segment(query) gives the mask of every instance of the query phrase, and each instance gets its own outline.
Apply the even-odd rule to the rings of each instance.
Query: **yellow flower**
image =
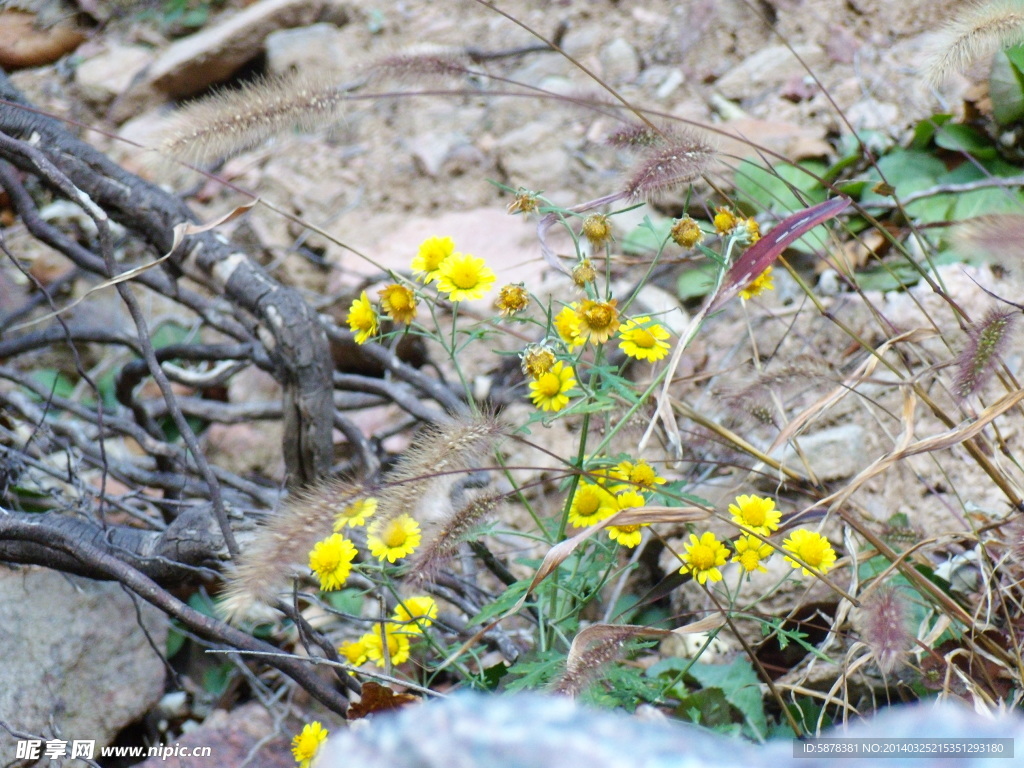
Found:
[[[774,289],[773,279],[771,275],[773,267],[769,267],[739,292],[742,299],[747,300],[757,296],[765,291]]]
[[[598,485],[586,482],[579,482],[571,502],[568,520],[570,524],[578,528],[587,527],[607,518],[616,512],[618,508],[615,497],[606,490]]]
[[[618,312],[616,308],[617,300],[613,299],[607,302],[599,302],[591,300],[584,300],[576,313],[579,323],[578,335],[582,339],[597,345],[604,343],[616,332],[619,326]]]
[[[534,379],[538,379],[550,370],[556,361],[556,357],[551,349],[543,345],[530,345],[523,353],[521,357],[522,362],[521,367],[524,374],[529,376]]]
[[[761,239],[760,227],[756,220],[752,218],[748,218],[742,221],[742,225],[745,230],[745,238],[751,245],[756,243]]]
[[[294,758],[298,763],[300,768],[309,768],[311,761],[315,758],[321,744],[327,739],[329,733],[318,720],[305,725],[300,733],[292,739],[292,750]]]
[[[573,368],[558,360],[549,370],[534,381],[528,383],[531,391],[530,398],[540,410],[557,412],[566,406],[570,399],[566,393],[576,385]]]
[[[648,316],[631,319],[620,329],[620,349],[627,355],[636,359],[653,362],[664,358],[668,353],[670,345],[664,341],[670,336],[669,332],[659,324],[651,322]]]
[[[357,553],[356,548],[352,542],[335,533],[316,543],[309,555],[309,567],[318,578],[321,590],[328,591],[338,589],[345,583],[351,570],[351,563]]]
[[[768,572],[762,563],[771,557],[774,550],[772,546],[763,542],[751,534],[746,534],[735,541],[736,554],[731,561],[740,563],[745,572],[749,573],[758,570]]]
[[[722,580],[722,575],[718,567],[725,564],[729,555],[729,551],[717,538],[713,532],[706,532],[699,538],[694,534],[690,534],[690,543],[685,545],[685,553],[682,558],[684,564],[680,569],[680,573],[691,573],[700,584],[705,584],[710,579],[713,583]]]
[[[384,667],[386,663],[384,648],[385,637],[387,644],[387,653],[391,663],[395,665],[402,663],[409,659],[410,641],[408,635],[392,631],[388,628],[383,629],[384,638],[383,639],[381,629],[378,625],[376,631],[361,636],[360,641],[366,650],[367,659],[375,662],[377,666]]]
[[[603,214],[593,214],[586,217],[583,222],[582,229],[582,233],[590,242],[595,247],[599,247],[612,238],[611,235],[612,230],[609,218]]]
[[[367,541],[371,554],[381,560],[387,559],[391,563],[414,552],[421,542],[421,534],[419,524],[409,514],[402,514],[388,521],[375,521],[368,526]]]
[[[454,253],[454,241],[449,237],[430,237],[423,241],[419,247],[418,253],[411,263],[414,274],[426,284],[436,280],[440,277],[439,268],[446,259]]]
[[[684,248],[692,248],[703,240],[704,234],[697,222],[688,215],[674,222],[670,235],[674,242]]]
[[[355,341],[361,345],[378,332],[378,317],[364,290],[358,299],[354,300],[351,306],[346,319],[352,332],[356,334]]]
[[[836,554],[827,538],[817,533],[804,529],[796,529],[791,536],[784,541],[783,549],[800,558],[809,566],[824,574],[834,567],[836,559]],[[791,564],[793,568],[802,569],[803,575],[813,575],[809,569],[789,556],[784,559]]]
[[[638,545],[642,539],[641,528],[648,524],[628,524],[626,525],[612,525],[607,528],[610,538],[625,547],[632,548]],[[615,502],[618,510],[634,508],[642,508],[646,503],[643,495],[633,489],[616,495]]]
[[[736,498],[736,504],[729,504],[729,512],[731,513],[733,522],[750,530],[765,536],[778,529],[781,518],[781,512],[775,509],[775,501],[771,498],[764,498],[754,495],[741,495]]]
[[[335,516],[333,528],[334,532],[339,532],[346,526],[355,528],[364,525],[367,519],[371,517],[376,513],[378,500],[372,496],[353,502]]]
[[[526,191],[519,191],[516,195],[513,201],[508,205],[507,210],[508,214],[528,213],[537,212],[539,205],[538,198],[534,193]]]
[[[500,289],[498,298],[495,303],[502,316],[507,317],[511,316],[521,311],[527,307],[529,303],[529,295],[523,284],[509,284],[504,286]]]
[[[480,299],[490,288],[496,280],[496,274],[486,266],[484,260],[468,254],[455,253],[446,259],[439,268],[438,290],[449,294],[448,299],[453,302]]]
[[[717,233],[721,235],[731,232],[737,225],[737,217],[725,207],[718,207],[716,211],[713,221]]]
[[[418,301],[414,292],[408,287],[398,284],[390,284],[378,292],[381,299],[381,305],[385,313],[394,321],[406,324],[411,324],[415,318]]]
[[[567,306],[562,308],[554,318],[553,323],[555,328],[563,342],[571,348],[583,345],[585,340],[579,336],[579,318],[577,312],[578,306],[575,302]]]
[[[659,476],[654,468],[642,458],[635,462],[627,461],[622,461],[610,470],[610,477],[623,481],[623,484],[617,485],[614,490],[653,490],[656,485],[662,485],[666,483],[665,478]]]
[[[367,650],[362,638],[358,640],[345,642],[341,645],[338,650],[347,660],[352,666],[359,666],[367,661]]]
[[[582,259],[573,269],[571,275],[574,283],[577,287],[584,288],[587,284],[596,281],[596,272],[589,259]]]
[[[436,602],[430,596],[419,596],[404,599],[397,607],[392,619],[399,624],[399,629],[409,634],[421,634],[424,628],[429,627],[437,616],[438,610]]]

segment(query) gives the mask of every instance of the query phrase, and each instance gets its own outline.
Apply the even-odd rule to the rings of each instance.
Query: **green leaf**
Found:
[[[949,122],[954,117],[950,114],[936,114],[919,122],[915,127],[912,140],[910,144],[910,148],[916,150],[924,150],[929,147],[936,132],[939,128]]]
[[[658,252],[668,238],[673,225],[673,219],[663,217],[651,222],[650,217],[645,217],[644,222],[640,224],[627,233],[620,243],[622,249],[625,254],[637,256],[648,256]]]
[[[826,190],[817,179],[829,172],[826,165],[816,161],[808,161],[798,165],[779,163],[768,169],[745,160],[738,167],[735,176],[736,198],[759,209],[785,213],[802,210],[825,200],[827,196]],[[823,225],[813,229],[788,247],[806,253],[821,253],[827,245],[827,230]]]
[[[937,146],[949,150],[964,152],[980,159],[992,159],[998,156],[997,150],[987,136],[978,130],[970,126],[962,124],[948,124],[943,126],[936,132],[935,141]]]
[[[357,616],[361,614],[365,597],[365,591],[358,589],[349,588],[322,593],[323,598],[327,604],[336,610],[343,613]]]
[[[880,169],[886,180],[895,187],[897,197],[901,198],[913,193],[934,187],[946,172],[945,164],[930,153],[914,150],[896,150],[879,160],[877,169],[871,169],[867,175],[875,181],[881,181]],[[922,223],[947,220],[955,198],[951,195],[939,195],[914,201],[906,206],[907,214]],[[886,198],[874,192],[869,191],[861,198],[864,203],[878,202]]]
[[[677,278],[677,292],[680,299],[685,300],[695,299],[705,296],[714,288],[718,267],[713,264],[706,264],[702,266],[684,271]]]
[[[511,609],[526,592],[533,577],[516,582],[509,586],[501,596],[491,603],[487,605],[475,616],[469,621],[468,626],[483,624]]]
[[[990,76],[990,96],[992,101],[993,115],[999,125],[1005,126],[1024,118],[1024,58],[1024,46],[1017,46],[1010,49],[997,52],[993,58]]]
[[[764,711],[759,679],[747,657],[739,656],[729,665],[717,665],[698,662],[689,669],[689,674],[706,688],[718,688],[722,690],[727,701],[743,715],[750,732],[756,738],[763,741],[767,735],[767,720]]]

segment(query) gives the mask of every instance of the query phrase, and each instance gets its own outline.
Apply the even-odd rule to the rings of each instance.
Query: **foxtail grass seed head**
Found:
[[[1012,259],[1024,259],[1024,214],[1009,214],[992,214],[973,218],[962,221],[953,229],[953,243],[957,250],[968,257],[980,253]]]
[[[952,72],[964,72],[973,61],[990,56],[1001,47],[1008,47],[1024,42],[1024,4],[1017,0],[989,0],[980,2],[976,0],[961,5],[956,14],[933,39],[924,54],[922,71],[930,82],[938,86]]]
[[[590,259],[583,259],[574,267],[571,274],[574,284],[580,288],[585,288],[588,284],[592,283],[596,280],[597,274]]]
[[[651,126],[645,123],[632,123],[609,134],[605,140],[608,145],[616,147],[640,149],[653,147],[666,142],[666,137],[664,133],[653,130]]]
[[[671,230],[670,235],[673,241],[678,245],[686,249],[691,249],[704,240],[704,234],[697,222],[688,215],[675,221]]]
[[[517,284],[507,284],[500,289],[498,297],[495,302],[495,306],[503,317],[511,317],[526,309],[529,304],[530,299],[529,294],[522,283]]]
[[[389,79],[407,83],[443,80],[466,76],[468,60],[463,53],[432,47],[419,50],[410,50],[381,58],[368,67],[367,74],[374,80]]]
[[[612,231],[611,221],[607,215],[601,214],[592,214],[585,218],[582,225],[582,233],[595,249],[602,246],[611,239]]]
[[[521,367],[524,374],[535,380],[539,378],[550,370],[556,361],[556,356],[551,348],[542,344],[535,344],[527,347],[521,355]]]
[[[473,495],[469,500],[452,509],[451,513],[431,533],[429,539],[417,553],[409,568],[410,577],[419,582],[432,580],[446,563],[457,555],[462,544],[474,538],[474,534],[485,520],[491,516],[505,498],[505,492],[497,490],[486,490]]]
[[[901,658],[905,658],[914,647],[914,639],[909,629],[910,619],[909,605],[906,597],[900,589],[886,585],[875,590],[872,595],[862,602],[859,611],[857,623],[860,627],[862,639],[869,647],[882,672],[890,672]]]
[[[954,393],[961,399],[965,399],[978,392],[994,373],[1017,318],[1017,312],[992,310],[970,330],[968,342],[957,361]]]
[[[714,156],[714,150],[704,139],[690,131],[672,137],[666,145],[653,147],[644,154],[631,171],[622,191],[632,200],[654,200],[667,191],[694,181],[704,174]]]
[[[208,98],[194,102],[178,111],[163,132],[158,147],[162,155],[196,165],[204,165],[215,159],[228,157],[258,145],[296,126],[308,131],[337,121],[344,96],[333,82],[314,75],[300,74],[258,80],[240,89],[224,90]]]

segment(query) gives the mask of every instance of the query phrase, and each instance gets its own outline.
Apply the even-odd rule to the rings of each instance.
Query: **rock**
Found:
[[[812,71],[819,71],[827,66],[827,60],[823,51],[816,45],[805,44],[794,46],[793,51],[782,45],[766,47],[749,56],[723,76],[715,84],[716,90],[728,99],[741,100],[758,95],[761,91],[779,87],[795,76],[802,77],[807,71],[792,53],[798,54]]]
[[[635,48],[623,38],[618,37],[605,44],[600,50],[598,56],[604,78],[612,83],[629,83],[635,81],[641,70],[641,62],[640,57]]]
[[[798,438],[799,446],[812,471],[820,481],[833,481],[852,477],[866,466],[868,453],[864,450],[867,436],[863,426],[856,424],[847,424],[803,435]],[[781,460],[784,465],[793,467],[798,472],[804,472],[804,463],[792,445],[788,444],[781,449]]]
[[[747,118],[736,118],[721,125],[722,132],[715,137],[714,141],[717,149],[722,156],[735,156],[749,159],[762,165],[763,150],[753,147],[749,142],[765,147],[793,161],[831,155],[832,148],[826,139],[826,129],[822,126],[803,126],[788,122]]]
[[[202,725],[175,739],[173,744],[167,744],[168,755],[154,755],[134,768],[198,768],[215,763],[221,765],[246,765],[250,768],[295,768],[296,764],[290,750],[290,740],[285,736],[278,735],[268,739],[278,727],[264,706],[252,701],[230,712],[215,710]],[[194,750],[209,748],[209,756],[204,757]],[[329,731],[335,730],[333,722],[324,722]],[[315,719],[325,719],[319,713]],[[297,733],[301,726],[296,726]]]
[[[150,49],[140,46],[115,44],[84,62],[75,71],[75,81],[84,99],[98,105],[106,105],[120,94],[128,90],[133,80],[155,57]]]
[[[349,58],[347,48],[342,44],[343,36],[341,32],[335,25],[327,23],[318,23],[309,26],[275,31],[267,36],[265,43],[267,70],[274,74],[288,74],[295,71],[325,73],[340,72]]]
[[[234,16],[174,43],[158,58],[147,74],[147,85],[169,97],[180,98],[196,94],[212,85],[227,80],[243,65],[257,56],[262,50],[267,36],[276,30],[309,25],[318,18],[323,3],[318,0],[260,0]]]
[[[639,717],[588,709],[567,698],[532,695],[501,695],[457,694],[448,698],[374,716],[366,728],[342,730],[323,746],[317,761],[318,768],[340,768],[357,765],[401,765],[410,768],[481,768],[500,765],[521,768],[548,768],[554,754],[571,755],[575,763],[593,768],[628,766],[635,768],[743,768],[768,764],[777,768],[821,768],[836,764],[835,754],[794,756],[794,740],[778,738],[760,746],[686,723],[644,720]],[[998,718],[981,716],[966,708],[948,702],[935,705],[895,706],[844,731],[840,727],[822,734],[831,738],[915,739],[944,738],[969,740],[1002,739],[1002,753],[986,753],[970,760],[971,768],[1003,768],[1014,739],[1024,737],[1024,720],[1016,713]],[[948,757],[898,753],[882,761],[889,765],[911,768],[932,768],[961,763]],[[866,754],[841,760],[842,768],[877,768],[879,756]]]
[[[36,67],[55,62],[61,57],[75,50],[86,38],[84,31],[71,24],[63,22],[53,24],[39,23],[36,14],[14,9],[6,9],[0,4],[0,67],[9,70]]]
[[[165,647],[168,623],[162,612],[140,599],[134,599],[114,582],[99,582],[40,568],[0,570],[0,646],[5,660],[0,665],[0,718],[12,728],[46,738],[57,737],[67,740],[96,740],[97,748],[110,744],[119,731],[145,714],[163,696],[165,668],[159,653]],[[15,755],[14,739],[0,727],[0,755]],[[136,610],[141,616],[145,631],[137,623]]]

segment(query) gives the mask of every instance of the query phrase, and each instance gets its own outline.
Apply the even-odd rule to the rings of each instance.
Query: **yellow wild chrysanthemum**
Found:
[[[729,510],[735,523],[759,534],[766,536],[778,529],[781,518],[781,512],[775,509],[775,502],[771,497],[765,498],[754,495],[741,495],[736,498],[736,503],[729,505]]]
[[[553,320],[553,324],[560,338],[568,347],[573,348],[583,345],[585,340],[579,336],[579,318],[577,313],[578,305],[576,302],[562,308]]]
[[[762,564],[771,557],[774,550],[772,546],[763,542],[753,535],[749,534],[739,537],[735,542],[736,553],[731,562],[738,562],[747,574],[757,570],[767,572],[767,568]]]
[[[589,240],[593,247],[599,247],[611,239],[612,230],[611,223],[607,215],[601,214],[591,214],[584,219],[581,232]]]
[[[623,482],[615,486],[614,491],[627,490],[644,490],[649,491],[654,490],[656,485],[662,485],[666,483],[666,479],[658,475],[656,470],[645,460],[640,459],[635,462],[627,460],[621,462],[611,469],[609,473],[612,478]]]
[[[418,301],[414,291],[407,287],[399,284],[390,284],[378,292],[381,299],[381,306],[385,313],[394,321],[408,325],[412,323],[415,318]]]
[[[366,651],[367,660],[374,662],[378,667],[384,667],[387,661],[384,650],[384,642],[387,641],[387,655],[394,666],[406,662],[410,655],[410,640],[408,635],[396,632],[389,626],[383,630],[383,638],[380,626],[374,631],[364,635],[359,639]]]
[[[319,721],[314,721],[305,725],[300,733],[292,739],[292,753],[300,768],[308,768],[315,757],[322,743],[327,739],[329,732]]]
[[[419,247],[418,253],[412,262],[412,269],[415,275],[426,284],[438,279],[440,266],[446,259],[454,253],[454,242],[451,237],[430,237],[423,241]]]
[[[524,374],[536,380],[549,371],[557,361],[553,350],[541,344],[528,346],[521,356],[521,368]]]
[[[346,319],[351,330],[355,335],[356,344],[363,344],[378,332],[378,314],[370,302],[364,290],[358,299],[354,300],[350,308]]]
[[[309,567],[318,578],[321,590],[326,591],[336,590],[343,586],[351,571],[351,564],[357,553],[355,545],[336,532],[315,544],[309,555]]]
[[[562,361],[558,361],[545,373],[529,384],[531,401],[541,410],[556,412],[567,406],[570,399],[567,393],[576,385],[573,369]]]
[[[398,605],[392,618],[397,624],[396,631],[403,631],[409,634],[421,634],[424,628],[431,626],[438,613],[438,608],[434,599],[428,596],[407,597]]]
[[[573,268],[571,274],[574,284],[580,288],[584,288],[590,283],[596,280],[597,274],[590,259],[583,259]]]
[[[607,518],[616,512],[618,508],[615,497],[601,486],[586,482],[580,482],[576,488],[570,508],[568,519],[569,523],[578,528],[587,527]]]
[[[368,526],[367,535],[367,544],[372,555],[380,560],[387,559],[390,564],[413,553],[420,544],[422,537],[418,523],[408,514],[402,514],[388,521],[375,521]]]
[[[576,313],[578,320],[578,334],[581,339],[588,341],[596,346],[605,343],[618,329],[620,324],[616,305],[618,300],[612,299],[606,302],[601,302],[590,300],[584,300]]]
[[[766,291],[774,289],[772,274],[773,267],[769,267],[740,291],[739,294],[742,299],[747,300],[757,296]]]
[[[684,248],[689,249],[700,243],[704,238],[704,234],[697,222],[689,216],[685,216],[674,223],[670,233],[672,240],[677,244]]]
[[[362,638],[358,640],[344,642],[338,649],[341,654],[345,657],[349,664],[355,666],[359,666],[365,663],[368,659],[367,650]]]
[[[717,538],[713,532],[704,532],[699,539],[695,534],[690,534],[690,543],[685,545],[685,552],[682,556],[683,565],[680,569],[680,573],[691,573],[701,585],[710,580],[715,583],[723,578],[719,567],[725,564],[729,555],[729,551]]]
[[[509,317],[518,313],[525,309],[529,304],[529,294],[522,284],[508,284],[501,288],[495,304],[500,313],[504,317]]]
[[[670,334],[661,324],[651,322],[649,317],[644,316],[629,320],[621,329],[619,333],[620,339],[619,347],[627,356],[640,360],[654,362],[663,358],[669,353],[670,345],[664,340],[669,338]]]
[[[824,574],[834,567],[836,559],[836,554],[827,538],[815,532],[804,529],[797,529],[783,542],[783,550],[788,552],[800,558],[809,566]],[[789,556],[784,559],[791,564],[793,568],[802,569],[803,575],[808,576],[813,574],[806,567]]]
[[[339,532],[346,527],[359,527],[364,525],[367,519],[371,517],[376,513],[378,502],[375,497],[368,497],[351,503],[335,516],[333,528],[334,532]]]
[[[648,524],[630,524],[626,525],[612,525],[607,528],[610,538],[622,546],[628,548],[635,548],[642,540],[642,528]],[[634,508],[639,509],[646,505],[646,500],[642,494],[634,490],[629,490],[615,495],[616,511]]]
[[[713,219],[713,224],[718,234],[723,235],[732,231],[736,226],[738,221],[736,216],[727,208],[723,207],[716,208],[716,213]]]
[[[468,254],[456,253],[444,260],[439,269],[438,290],[447,293],[449,301],[456,302],[481,299],[497,279],[495,273],[487,267],[483,259]]]

